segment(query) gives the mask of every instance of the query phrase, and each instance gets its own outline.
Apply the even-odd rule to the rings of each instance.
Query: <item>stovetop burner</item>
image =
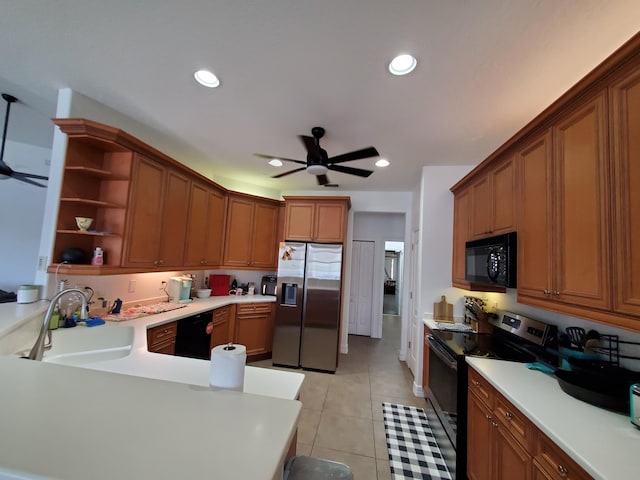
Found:
[[[527,326],[522,336],[512,328],[512,322],[508,323],[510,328],[504,328],[505,320],[495,323],[497,327],[493,333],[476,333],[436,330],[432,331],[433,337],[456,357],[467,356],[505,360],[526,363],[540,361],[551,366],[558,361],[558,356],[549,351],[550,341],[540,339],[539,344],[532,343],[526,336],[531,337],[531,327]],[[516,316],[521,320],[525,317]],[[508,315],[504,318],[512,319]],[[553,350],[554,345],[550,345]]]

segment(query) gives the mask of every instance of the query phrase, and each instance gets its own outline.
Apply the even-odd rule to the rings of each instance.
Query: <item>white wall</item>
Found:
[[[0,180],[0,227],[2,231],[0,238],[0,289],[15,292],[20,284],[31,284],[35,282],[41,231],[47,189],[34,186],[14,179],[7,178]],[[49,174],[49,161],[51,157],[51,149],[6,140],[4,160],[15,171],[45,175]],[[35,180],[46,185],[46,181]]]

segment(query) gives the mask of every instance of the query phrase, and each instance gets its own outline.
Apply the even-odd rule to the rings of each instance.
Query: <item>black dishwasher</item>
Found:
[[[211,335],[206,332],[206,327],[213,319],[213,311],[208,311],[178,320],[175,350],[175,355],[178,356],[209,360],[211,351],[210,345],[211,339]]]

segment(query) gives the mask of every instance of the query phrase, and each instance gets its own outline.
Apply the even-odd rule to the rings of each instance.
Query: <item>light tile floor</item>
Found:
[[[349,354],[340,356],[338,369],[335,374],[304,371],[306,376],[301,391],[302,411],[299,423],[297,453],[342,462],[350,466],[356,480],[391,479],[382,414],[382,402],[390,402],[426,408],[425,398],[415,397],[412,392],[413,377],[405,362],[398,360],[398,353],[400,337],[400,317],[384,315],[383,320],[383,339],[355,336],[349,336]],[[253,362],[253,366],[271,367],[271,361]]]

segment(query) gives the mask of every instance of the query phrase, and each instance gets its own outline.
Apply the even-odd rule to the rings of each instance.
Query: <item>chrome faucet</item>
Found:
[[[88,303],[86,295],[82,290],[75,288],[69,288],[56,293],[51,300],[44,317],[40,332],[34,345],[26,358],[34,360],[42,360],[45,349],[45,339],[48,335],[51,318],[57,302],[65,295],[71,293],[79,293],[82,303],[80,319],[85,321],[88,317]]]

